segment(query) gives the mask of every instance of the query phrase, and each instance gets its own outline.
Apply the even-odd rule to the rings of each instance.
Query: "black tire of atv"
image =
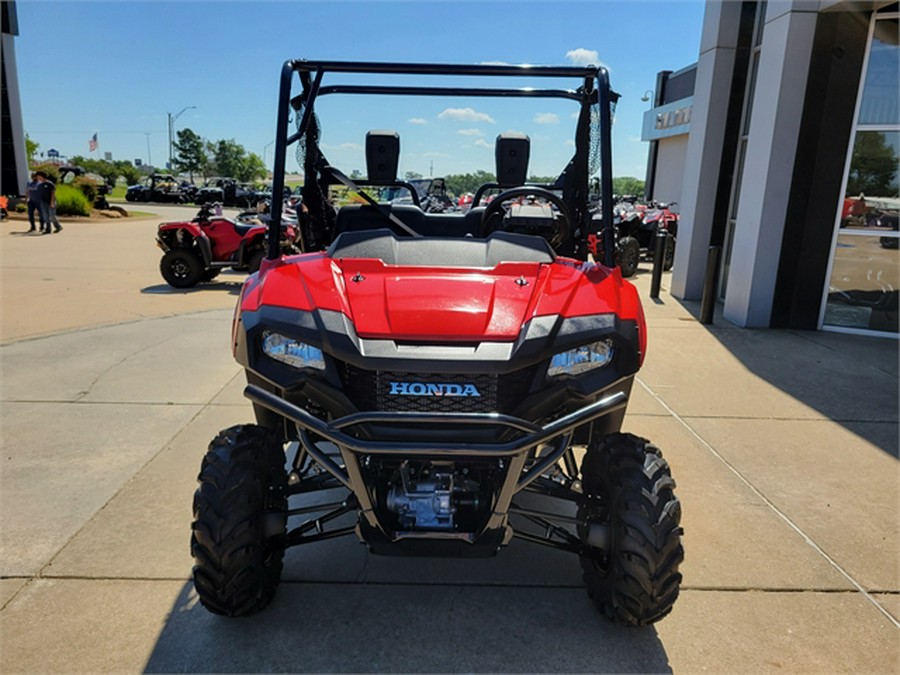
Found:
[[[609,544],[606,552],[587,547],[580,557],[585,585],[596,606],[611,620],[629,626],[646,626],[659,620],[670,612],[678,596],[682,577],[678,570],[683,557],[680,503],[673,491],[675,483],[660,450],[646,440],[630,434],[615,433],[591,444],[582,462],[583,500],[578,509],[578,519],[586,524],[600,522],[609,526]],[[583,524],[578,530],[583,542],[586,537],[587,529]]]
[[[200,485],[194,495],[191,550],[194,560],[193,581],[201,603],[211,612],[231,617],[249,616],[265,608],[275,596],[282,572],[284,549],[279,540],[285,531],[287,501],[282,491],[287,481],[284,465],[285,457],[282,444],[273,431],[254,425],[243,425],[224,430],[212,441],[202,463],[198,478]]]
[[[247,268],[249,274],[256,273],[260,268],[262,261],[265,257],[265,251],[260,249],[253,252],[248,259]]]
[[[216,268],[212,268],[204,271],[202,277],[203,281],[212,281],[218,277],[222,269]]]
[[[618,243],[618,261],[622,276],[626,278],[633,276],[637,272],[640,256],[640,243],[633,237],[628,236],[620,239]]]
[[[170,285],[176,288],[191,288],[202,280],[204,272],[204,267],[199,257],[193,252],[186,248],[173,248],[165,253],[160,262],[160,271],[165,281]]]
[[[674,265],[675,246],[676,240],[674,236],[669,236],[667,239],[664,257],[663,268],[664,271],[670,271]]]

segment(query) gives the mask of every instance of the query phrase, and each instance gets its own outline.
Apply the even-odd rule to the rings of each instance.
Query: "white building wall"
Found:
[[[653,199],[660,202],[676,202],[681,205],[683,182],[688,144],[688,134],[677,136],[659,140],[656,172],[654,180]],[[680,211],[679,207],[673,210]]]

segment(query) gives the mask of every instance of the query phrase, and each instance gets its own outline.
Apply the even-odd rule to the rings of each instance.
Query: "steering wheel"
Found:
[[[505,222],[503,216],[508,209],[504,206],[504,202],[523,196],[531,196],[543,198],[558,208],[562,218],[555,218],[552,236],[548,238],[549,243],[555,248],[565,242],[569,235],[571,227],[571,218],[567,206],[560,196],[545,188],[532,186],[520,186],[503,191],[492,200],[482,213],[480,237],[485,237],[497,229],[507,230],[501,224],[500,228],[491,227],[491,221],[500,216],[501,223]]]

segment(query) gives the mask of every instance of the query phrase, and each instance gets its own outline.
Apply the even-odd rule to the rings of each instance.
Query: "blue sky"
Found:
[[[64,156],[89,155],[88,139],[98,133],[98,157],[110,151],[115,159],[148,160],[161,167],[167,158],[167,116],[191,105],[175,122],[210,140],[231,139],[272,162],[280,66],[287,59],[474,63],[495,62],[563,65],[598,60],[609,69],[612,88],[621,94],[613,134],[614,175],[644,177],[648,145],[640,140],[642,114],[651,105],[640,98],[655,85],[657,71],[679,69],[697,61],[704,8],[702,0],[469,1],[439,2],[407,1],[191,2],[18,0],[19,35],[15,42],[25,130],[44,152],[53,148]],[[391,128],[401,132],[401,170],[438,175],[493,168],[492,140],[503,130],[526,131],[533,139],[531,174],[557,174],[569,153],[574,107],[536,101],[514,107],[483,99],[452,103],[453,109],[473,111],[447,113],[447,101],[392,99],[389,106],[378,106],[365,99],[334,96],[319,107],[327,158],[348,172],[364,166],[361,149],[366,129]],[[291,156],[288,171],[298,168]]]

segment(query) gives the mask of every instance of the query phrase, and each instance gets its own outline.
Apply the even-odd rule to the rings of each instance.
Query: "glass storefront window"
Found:
[[[900,232],[897,225],[900,212],[900,45],[897,13],[893,9],[890,16],[874,16],[865,75],[860,97],[852,150],[848,159],[847,175],[829,281],[825,299],[823,326],[843,329],[898,333],[898,294],[900,290]]]
[[[897,42],[900,38],[900,29],[897,18],[876,20],[858,120],[860,125],[900,125],[900,47]]]
[[[825,316],[825,324],[839,327],[892,332],[898,332],[898,295],[900,291],[900,250],[897,246],[900,239],[888,236],[860,236],[849,234],[841,234],[838,239],[827,297]]]

